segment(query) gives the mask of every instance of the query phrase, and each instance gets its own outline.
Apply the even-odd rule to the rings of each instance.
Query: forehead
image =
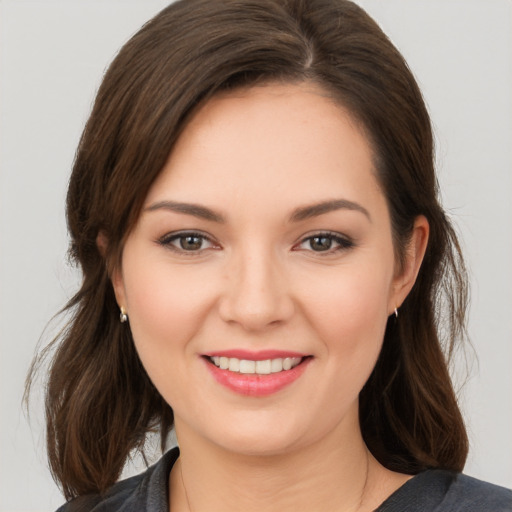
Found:
[[[311,84],[281,85],[274,84],[221,94],[208,101],[193,117],[178,140],[164,168],[149,192],[146,203],[164,199],[163,195],[179,196],[180,200],[215,202],[229,200],[231,205],[239,196],[242,201],[256,202],[273,191],[273,199],[280,195],[282,201],[312,201],[332,195],[359,195],[361,191],[381,192],[375,177],[371,147],[362,130],[347,112],[319,88]]]

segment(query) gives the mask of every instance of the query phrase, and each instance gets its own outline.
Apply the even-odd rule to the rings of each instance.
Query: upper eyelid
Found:
[[[313,232],[315,233],[303,236],[299,241],[295,243],[292,249],[296,248],[300,246],[309,240],[316,237],[323,237],[330,238],[340,246],[334,249],[330,249],[325,251],[309,251],[324,256],[331,255],[339,250],[347,250],[353,248],[356,244],[354,240],[350,237],[338,232],[326,231]]]
[[[170,239],[174,238],[178,238],[182,236],[190,236],[196,235],[214,242],[214,237],[200,230],[191,229],[193,230],[183,230],[173,231],[169,232],[158,238],[158,240]]]
[[[157,238],[156,242],[163,246],[167,246],[173,250],[191,256],[193,256],[195,252],[197,254],[207,249],[206,248],[195,251],[188,251],[172,246],[171,242],[182,237],[191,236],[197,236],[202,238],[208,241],[214,246],[220,246],[212,236],[200,231],[196,230],[180,230],[182,231],[170,232],[162,236]]]
[[[347,242],[354,243],[353,238],[343,233],[326,230],[324,231],[315,231],[301,236],[296,243],[301,243],[309,239],[316,237],[322,236],[329,237],[335,239],[339,239],[343,240]]]

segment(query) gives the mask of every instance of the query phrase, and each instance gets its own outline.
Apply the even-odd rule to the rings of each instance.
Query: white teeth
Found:
[[[256,372],[254,373],[263,374],[270,374],[271,372],[271,360],[265,360],[261,361],[256,361]]]
[[[234,358],[230,358],[229,361],[229,371],[233,372],[237,372],[240,371],[240,360]]]
[[[291,369],[298,365],[302,360],[302,358],[298,357],[279,358],[255,361],[242,359],[214,356],[209,358],[215,365],[221,369],[244,374],[252,374],[267,375],[273,373],[278,373],[282,371],[286,371]]]
[[[243,374],[254,374],[256,369],[256,363],[255,361],[247,360],[240,360],[239,363],[239,372]]]
[[[279,359],[275,359],[271,360],[271,372],[273,373],[277,373],[283,370],[283,359],[281,358],[277,358]]]

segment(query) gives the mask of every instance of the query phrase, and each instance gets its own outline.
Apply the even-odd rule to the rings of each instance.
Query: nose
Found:
[[[228,323],[237,324],[247,331],[263,331],[273,326],[283,324],[293,316],[295,310],[294,301],[288,285],[288,279],[283,267],[283,262],[263,251],[250,251],[250,254],[240,254],[231,262],[227,271],[226,282],[227,284],[220,299],[219,312],[222,319]]]

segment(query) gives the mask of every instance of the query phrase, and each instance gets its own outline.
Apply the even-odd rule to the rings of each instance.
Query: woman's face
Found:
[[[215,97],[196,114],[183,133],[147,197],[140,219],[127,239],[120,268],[113,278],[118,303],[126,308],[138,353],[153,383],[174,411],[178,436],[196,436],[215,445],[246,454],[282,453],[334,436],[352,436],[358,432],[358,394],[371,373],[381,348],[387,319],[406,294],[408,285],[396,269],[387,203],[375,177],[369,143],[347,113],[311,85],[271,85]]]

